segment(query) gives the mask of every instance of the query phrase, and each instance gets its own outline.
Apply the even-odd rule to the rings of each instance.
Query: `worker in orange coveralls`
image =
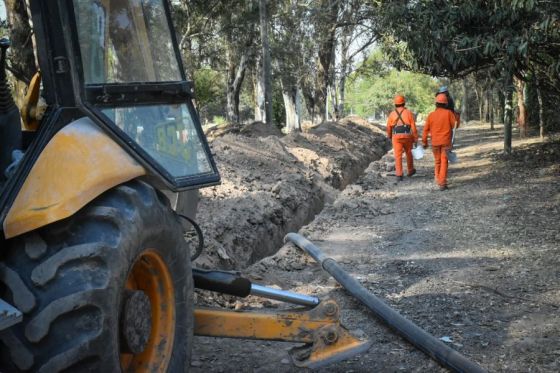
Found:
[[[401,95],[397,95],[394,99],[395,110],[389,116],[387,122],[387,135],[392,141],[394,151],[396,175],[398,181],[403,181],[402,156],[404,151],[406,154],[408,177],[412,177],[416,172],[413,162],[412,150],[413,144],[418,142],[418,134],[413,113],[409,110],[405,108],[405,98]]]
[[[452,148],[452,132],[456,122],[456,118],[453,112],[447,109],[448,99],[444,93],[441,93],[436,96],[436,109],[428,115],[423,131],[422,138],[423,147],[428,148],[428,135],[431,135],[432,148],[435,162],[435,179],[441,191],[448,189],[447,184],[448,158],[446,152]]]
[[[445,94],[448,100],[448,105],[447,103],[446,109],[447,109],[453,112],[456,118],[456,123],[455,128],[459,128],[460,124],[460,113],[456,111],[455,110],[454,101],[450,94],[448,89],[447,86],[441,86],[436,94],[436,96],[441,93]]]

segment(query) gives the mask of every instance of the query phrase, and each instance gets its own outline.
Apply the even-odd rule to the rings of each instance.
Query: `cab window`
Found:
[[[122,130],[140,146],[175,178],[190,177],[213,172],[210,161],[203,147],[201,139],[196,129],[189,110],[185,104],[178,105],[153,105],[103,109],[102,112],[108,117]]]

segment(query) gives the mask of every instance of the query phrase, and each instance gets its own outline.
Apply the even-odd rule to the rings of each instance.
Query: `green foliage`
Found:
[[[199,105],[199,109],[202,110],[215,100],[218,96],[222,95],[225,90],[225,83],[222,75],[218,72],[209,68],[201,68],[193,72],[197,104]]]
[[[220,127],[227,125],[227,120],[222,116],[214,116],[212,120],[212,123]]]
[[[434,109],[434,94],[439,86],[439,81],[427,75],[405,71],[398,71],[385,64],[384,68],[380,70],[382,74],[376,74],[370,69],[360,69],[352,76],[347,85],[346,111],[366,117],[375,113],[388,112],[394,108],[393,99],[396,94],[401,94],[405,96],[408,108],[415,112],[426,114]],[[374,54],[374,58],[366,61],[366,65],[371,66],[379,63],[379,54]],[[377,63],[373,60],[377,57]]]
[[[479,93],[495,87],[498,93],[513,90],[512,76],[528,81],[537,80],[542,88],[545,103],[556,102],[560,99],[560,7],[560,1],[534,0],[485,0],[463,1],[457,0],[443,1],[412,0],[392,1],[370,0],[371,4],[377,6],[379,11],[379,23],[384,42],[387,46],[394,40],[405,43],[408,52],[404,54],[396,48],[388,49],[395,65],[437,76],[463,77],[473,73],[482,74],[482,79],[476,78]],[[535,117],[534,112],[539,110],[532,99],[528,107],[530,119]],[[545,110],[545,123],[555,123],[557,118]],[[480,96],[478,112],[482,113]]]
[[[195,91],[197,106],[202,122],[205,123],[215,116],[223,115],[223,109],[225,106],[225,99],[224,95],[225,89],[225,82],[223,74],[216,70],[209,68],[201,68],[199,69],[195,69],[192,73],[194,79]]]
[[[556,58],[560,53],[560,1],[514,0],[505,0],[447,1],[382,1],[380,7],[385,39],[392,38],[406,43],[412,60],[407,60],[396,54],[392,56],[401,63],[417,70],[439,76],[463,76],[471,72],[482,69],[492,69],[501,76],[503,72],[521,74],[533,65],[538,65],[550,72],[560,73],[560,61]]]
[[[393,67],[393,65],[389,62],[389,58],[383,46],[379,47],[381,48],[376,48],[370,53],[367,59],[360,64],[353,75],[353,79],[354,78],[361,76],[377,77],[382,76],[388,74]]]

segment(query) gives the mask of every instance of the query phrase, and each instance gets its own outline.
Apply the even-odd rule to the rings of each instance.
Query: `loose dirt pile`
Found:
[[[505,158],[500,155],[502,146],[501,132],[488,130],[486,126],[471,122],[459,131],[457,151],[461,163],[451,166],[449,191],[439,192],[434,184],[431,154],[415,164],[419,174],[398,184],[387,170],[390,156],[371,164],[359,180],[350,185],[309,224],[300,231],[313,241],[372,292],[424,329],[492,372],[556,372],[560,370],[560,267],[558,223],[560,219],[560,141],[541,143],[538,139],[514,140],[514,154]],[[313,261],[291,245],[286,245],[276,254],[244,270],[244,274],[260,283],[306,294],[333,298],[341,305],[343,322],[348,328],[365,332],[374,343],[367,353],[322,369],[326,372],[412,371],[425,372],[445,370],[378,322],[371,313],[350,296]],[[294,345],[286,343],[203,338],[196,337],[192,367],[194,372],[284,372],[301,371],[291,365],[286,352]],[[291,307],[284,304],[252,297],[225,305],[241,309]]]
[[[199,267],[230,269],[240,269],[264,257],[274,254],[281,245],[285,233],[296,230],[313,219],[326,203],[334,200],[338,191],[357,178],[372,160],[378,159],[387,151],[389,144],[382,132],[375,126],[355,117],[346,119],[338,123],[327,123],[310,129],[306,132],[281,136],[280,132],[257,123],[214,137],[210,144],[222,178],[222,185],[201,190],[201,199],[198,209],[197,219],[205,235],[206,245],[205,252],[194,264]]]

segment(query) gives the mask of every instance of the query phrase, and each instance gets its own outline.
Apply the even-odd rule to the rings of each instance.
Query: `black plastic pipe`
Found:
[[[379,298],[372,294],[357,281],[342,269],[334,259],[328,257],[317,247],[311,242],[300,235],[295,233],[290,233],[285,237],[285,241],[290,241],[307,253],[321,265],[323,269],[335,278],[343,287],[372,311],[383,322],[419,349],[442,365],[456,372],[487,372],[483,368],[468,359],[416,325],[390,307]]]

